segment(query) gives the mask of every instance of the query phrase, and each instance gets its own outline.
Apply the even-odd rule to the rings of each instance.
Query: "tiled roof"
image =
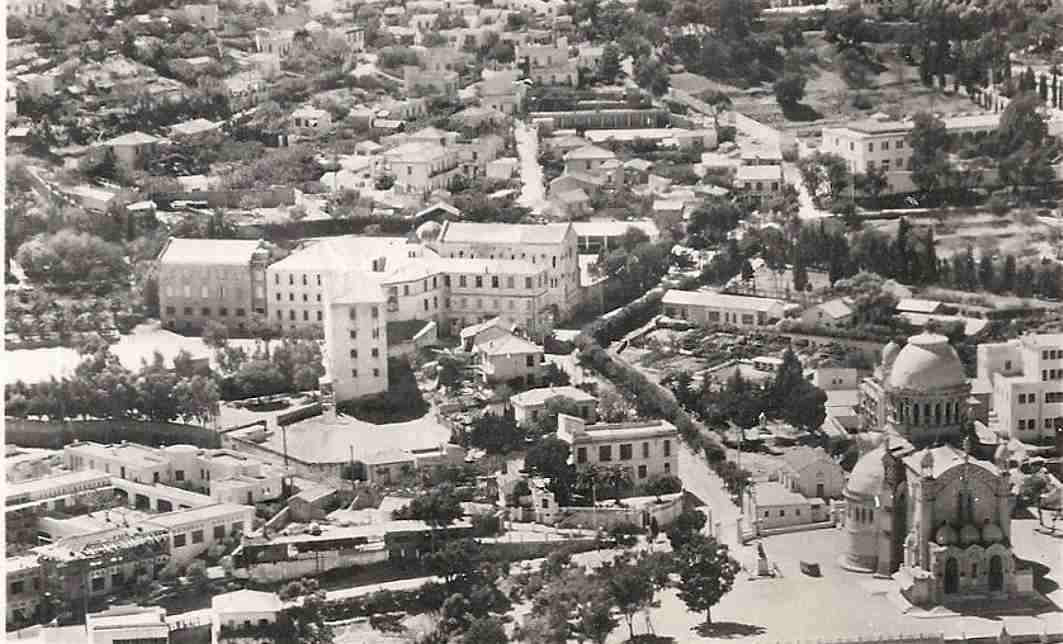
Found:
[[[813,464],[825,460],[833,463],[824,450],[807,447],[799,447],[788,451],[781,457],[792,470],[798,473]]]
[[[100,145],[107,146],[144,145],[158,142],[160,139],[151,135],[138,131],[124,134],[102,142]]]
[[[476,347],[477,351],[489,356],[496,356],[512,354],[525,354],[542,353],[542,348],[531,342],[513,335],[508,335],[481,344]]]
[[[611,151],[595,145],[587,145],[566,153],[563,158],[567,161],[571,160],[613,159],[617,156]]]
[[[252,613],[272,611],[279,612],[283,607],[282,603],[276,593],[265,592],[247,589],[216,595],[211,600],[211,608],[215,611],[223,613]]]
[[[577,387],[571,386],[560,386],[558,387],[546,387],[528,390],[511,396],[510,402],[519,405],[538,405],[556,397],[562,397],[579,402],[593,402],[597,400],[594,396]]]

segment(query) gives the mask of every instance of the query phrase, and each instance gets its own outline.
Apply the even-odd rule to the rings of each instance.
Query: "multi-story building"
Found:
[[[47,608],[42,605],[45,581],[42,568],[35,553],[27,555],[5,558],[4,566],[6,590],[5,601],[6,622],[9,628],[41,622],[43,609]]]
[[[775,320],[781,319],[784,313],[784,303],[779,300],[699,291],[683,291],[674,289],[666,292],[662,299],[662,311],[666,316],[690,321],[702,324],[720,324],[744,327],[765,326]]]
[[[571,446],[571,458],[578,470],[593,465],[608,467],[615,465],[629,468],[633,481],[639,482],[656,475],[678,475],[678,432],[675,426],[664,420],[617,423],[606,423],[588,426],[582,418],[559,413],[557,437]]]
[[[264,317],[266,313],[266,269],[270,256],[269,250],[261,241],[193,239],[170,238],[157,261],[160,315],[163,326],[174,330],[189,331],[202,330],[206,323],[212,321],[225,325],[233,334],[248,330],[252,316]]]
[[[194,25],[201,28],[212,29],[217,28],[219,19],[219,13],[217,4],[189,4],[182,7],[186,19]]]
[[[149,158],[153,156],[157,149],[160,139],[142,132],[137,131],[117,136],[94,145],[91,152],[93,156],[97,157],[108,152],[113,152],[115,163],[127,170],[133,170],[142,168]]]
[[[440,261],[447,273],[442,277],[446,288],[444,303],[447,319],[445,326],[448,331],[455,325],[463,327],[477,323],[489,316],[503,316],[523,328],[534,328],[541,321],[548,303],[548,280],[547,267],[520,260],[505,260],[448,258]]]
[[[166,620],[167,610],[161,607],[143,607],[135,606],[114,606],[104,611],[86,615],[85,627],[88,638],[87,644],[168,644],[170,640],[170,627]]]
[[[395,186],[399,191],[409,193],[426,193],[446,188],[451,180],[460,173],[458,154],[456,147],[421,141],[409,141],[383,154],[395,179]]]
[[[152,581],[169,562],[169,540],[167,531],[143,526],[120,527],[68,537],[37,549],[48,592],[65,603],[67,609],[80,612],[87,601],[106,596],[114,592]]]
[[[228,540],[239,539],[242,534],[251,534],[255,510],[253,506],[219,503],[211,505],[153,516],[138,526],[144,528],[155,528],[165,531],[169,545],[169,550],[173,566],[181,566],[207,551],[213,545],[222,543]]]
[[[267,53],[277,55],[283,58],[290,54],[294,45],[295,31],[287,29],[278,29],[258,28],[255,32],[255,45],[257,53]]]
[[[276,624],[278,615],[282,612],[283,606],[278,596],[274,593],[245,589],[213,596],[211,600],[212,625],[211,632],[211,644],[255,642],[274,642],[277,638]]]
[[[496,110],[504,115],[511,116],[517,111],[522,103],[527,88],[525,84],[519,81],[520,76],[518,70],[506,70],[497,72],[485,78],[480,85],[479,93],[481,106]]]
[[[386,298],[378,282],[366,280],[364,275],[347,273],[335,276],[327,286],[324,316],[324,327],[326,371],[331,379],[337,402],[387,391],[388,385]]]
[[[38,536],[37,529],[39,516],[49,511],[58,512],[78,507],[97,494],[109,491],[111,487],[110,477],[100,472],[78,472],[60,471],[38,478],[8,484],[5,499],[5,534],[9,543],[36,544]]]
[[[544,306],[552,309],[556,318],[566,316],[579,301],[580,291],[580,274],[576,233],[570,223],[538,225],[532,224],[517,224],[465,223],[448,221],[444,223],[436,239],[427,243],[445,258],[457,258],[524,261],[546,269],[547,291]]]
[[[991,409],[989,415],[989,426],[998,433],[1026,442],[1040,442],[1054,439],[1057,429],[1063,428],[1063,334],[1027,334],[1017,339],[1002,343],[979,344],[977,354],[977,379],[992,382]]]
[[[749,196],[758,201],[771,198],[780,195],[785,184],[781,166],[773,165],[740,165],[736,170],[733,185],[736,192]]]
[[[517,49],[516,60],[527,66],[527,74],[530,79],[537,83],[545,85],[556,85],[563,84],[574,86],[578,83],[578,67],[577,60],[569,58],[569,49],[565,38],[560,38],[556,46],[522,46]]]
[[[644,234],[650,242],[657,242],[660,238],[660,232],[655,222],[650,219],[642,220],[611,221],[595,220],[572,223],[577,235],[579,251],[584,254],[597,254],[602,251],[607,251],[621,247],[622,242],[632,228]]]

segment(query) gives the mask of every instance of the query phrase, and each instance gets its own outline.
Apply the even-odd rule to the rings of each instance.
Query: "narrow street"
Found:
[[[515,135],[520,165],[520,175],[522,183],[522,189],[517,203],[532,210],[532,214],[541,214],[547,208],[546,194],[542,169],[538,161],[538,131],[520,119],[515,122]]]

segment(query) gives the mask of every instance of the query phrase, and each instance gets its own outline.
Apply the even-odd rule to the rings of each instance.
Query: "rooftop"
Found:
[[[592,425],[584,425],[583,431],[572,437],[576,442],[626,440],[659,436],[673,436],[678,434],[676,427],[668,421],[662,420],[637,421],[618,423],[603,423]],[[571,417],[583,424],[582,419]],[[559,427],[558,434],[562,434],[563,430]]]
[[[586,145],[569,152],[565,154],[563,158],[565,161],[574,160],[600,160],[615,159],[616,155],[611,151],[595,145]]]
[[[170,238],[159,257],[160,265],[233,266],[248,266],[255,252],[260,249],[261,242],[256,240],[185,239]]]
[[[542,353],[543,349],[539,346],[529,341],[513,335],[508,335],[503,337],[497,338],[477,345],[476,351],[489,356],[498,356],[516,354],[531,354]]]
[[[759,482],[755,484],[753,492],[756,501],[759,506],[801,505],[808,504],[809,500],[802,495],[791,491],[782,484],[778,482]]]
[[[637,220],[617,221],[593,220],[592,221],[572,222],[578,237],[622,237],[631,227],[643,232],[653,239],[659,237],[659,231],[656,224],[651,220]]]
[[[160,141],[160,139],[151,135],[138,131],[124,134],[105,141],[99,144],[105,146],[118,146],[141,145],[156,143]]]
[[[49,490],[58,487],[63,486],[105,481],[109,483],[110,475],[94,470],[80,470],[71,472],[62,472],[45,477],[27,480],[15,483],[8,483],[6,489],[6,497],[10,498]]]
[[[86,617],[86,626],[89,630],[93,631],[122,628],[157,626],[168,628],[166,622],[166,609],[161,607],[117,606],[98,613],[89,613]]]
[[[173,125],[170,129],[171,134],[188,136],[202,133],[221,128],[221,122],[215,122],[202,118],[197,118],[192,120]]]
[[[964,451],[947,444],[941,446],[915,451],[903,457],[903,461],[908,468],[914,472],[921,474],[924,472],[924,465],[929,463],[932,477],[936,479],[954,467],[966,462],[986,470],[995,477],[999,475],[999,470],[991,462],[969,457]],[[930,460],[926,460],[929,454]]]
[[[449,273],[516,275],[536,275],[545,270],[545,265],[540,266],[524,260],[514,260],[470,258],[448,258],[439,258],[438,264],[442,271]]]
[[[853,310],[845,300],[841,298],[836,298],[822,303],[818,305],[819,309],[832,318],[837,319],[843,318],[852,314]]]
[[[497,316],[488,320],[462,328],[459,334],[461,339],[472,337],[484,331],[493,327],[498,326],[507,332],[511,332],[516,326],[512,321],[503,321],[501,317]]]
[[[927,314],[931,314],[937,311],[942,305],[941,301],[921,299],[917,298],[904,298],[899,300],[895,310]]]
[[[568,223],[544,224],[509,224],[487,223],[464,223],[447,221],[444,226],[439,238],[440,243],[474,243],[519,245],[524,244],[562,244],[572,226]]]
[[[282,603],[276,593],[266,592],[247,589],[216,595],[211,598],[211,608],[215,611],[221,613],[267,612],[279,612],[283,607]]]
[[[85,441],[78,441],[68,446],[77,449],[77,453],[90,458],[94,457],[105,460],[122,460],[125,464],[136,467],[151,467],[166,463],[168,459],[153,448],[135,443],[124,443],[107,445]]]
[[[447,154],[447,150],[443,146],[433,143],[422,141],[411,141],[402,144],[386,152],[384,156],[403,162],[429,162],[433,159],[441,156]]]
[[[666,292],[662,300],[662,304],[689,305],[769,312],[783,306],[783,302],[775,299],[733,295],[713,292],[699,291],[682,291],[673,289]]]
[[[510,403],[527,406],[544,404],[549,400],[558,397],[562,397],[579,402],[593,402],[597,400],[594,396],[577,387],[571,386],[560,386],[556,387],[548,387],[526,390],[510,397]]]
[[[777,165],[739,165],[736,169],[735,180],[754,181],[782,181],[782,167]]]
[[[168,528],[186,525],[190,523],[209,520],[221,517],[229,517],[234,514],[243,513],[253,513],[255,509],[249,506],[224,503],[216,504],[187,510],[172,512],[151,517],[147,523],[158,526]]]
[[[825,460],[833,462],[824,450],[803,446],[788,450],[781,456],[788,466],[796,472],[800,472],[812,464]]]

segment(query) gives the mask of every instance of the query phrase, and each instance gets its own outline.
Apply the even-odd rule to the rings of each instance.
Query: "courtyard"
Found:
[[[906,603],[898,597],[892,581],[842,570],[835,559],[842,551],[844,534],[840,528],[772,536],[761,540],[768,558],[777,564],[782,577],[751,580],[745,572],[736,579],[734,587],[712,611],[715,627],[702,638],[694,629],[704,621],[704,613],[692,614],[673,589],[659,594],[660,606],[652,611],[652,622],[659,635],[674,638],[675,642],[704,641],[723,638],[734,641],[773,642],[945,634],[946,638],[997,636],[1005,624],[1011,636],[1063,633],[1063,614],[1058,609],[1045,613],[998,616],[958,615],[942,609],[918,615],[904,613]],[[1016,555],[1052,568],[1038,586],[1058,606],[1063,597],[1059,587],[1061,541],[1034,533],[1035,520],[1014,520],[1012,526]],[[823,577],[809,577],[800,572],[799,561],[819,562]],[[754,547],[743,547],[734,555],[748,569],[756,557]],[[622,642],[628,638],[623,629],[615,630],[608,642]]]

